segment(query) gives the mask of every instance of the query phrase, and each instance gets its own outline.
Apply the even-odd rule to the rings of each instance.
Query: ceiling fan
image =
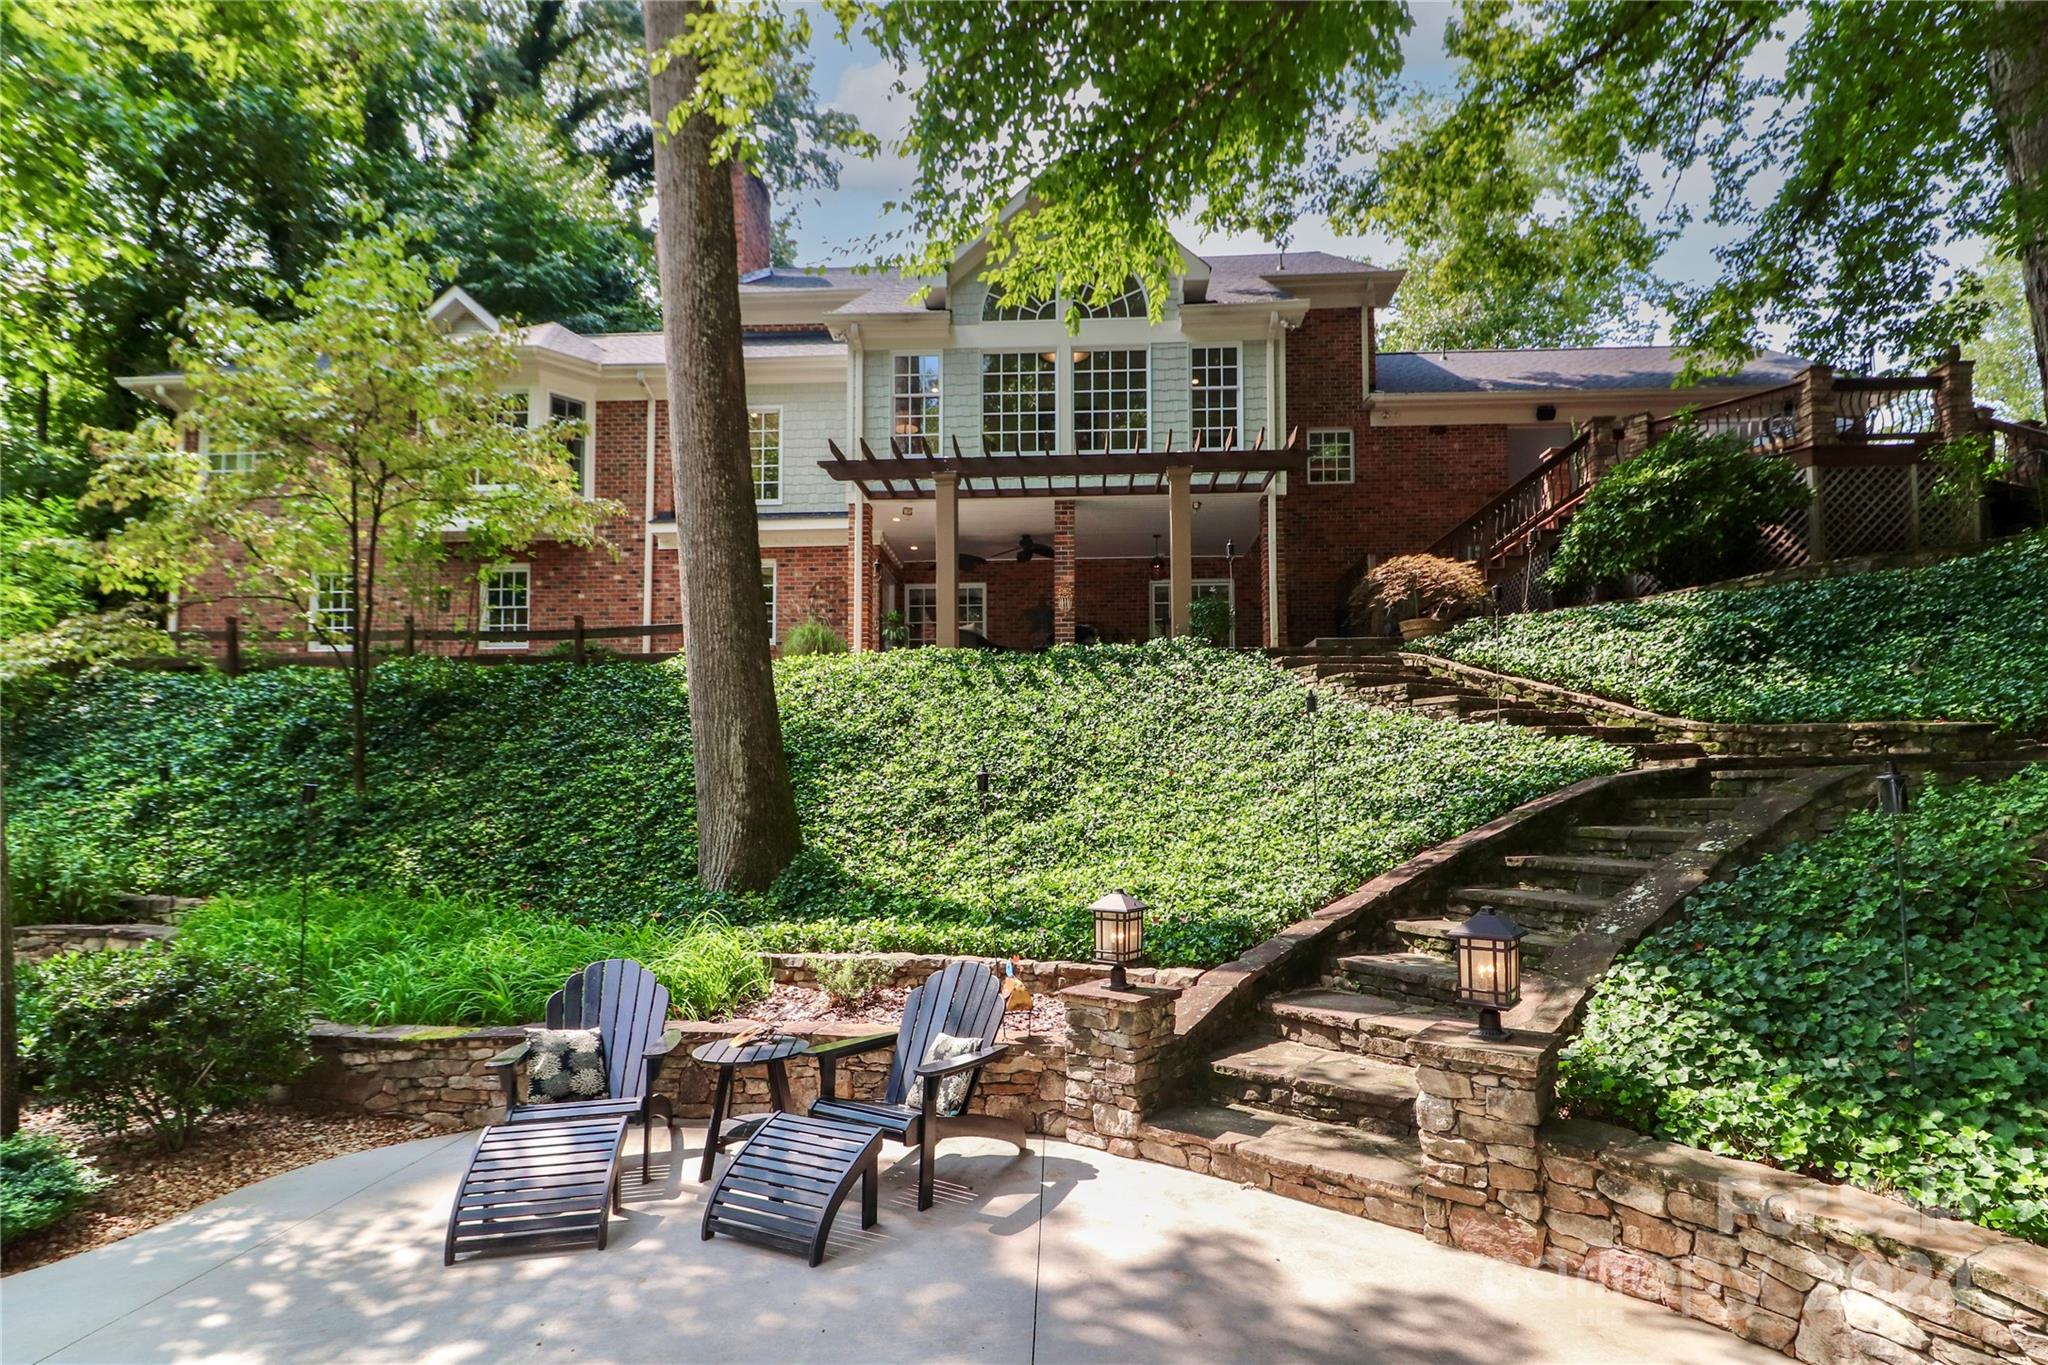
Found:
[[[1024,563],[1035,557],[1053,558],[1055,552],[1052,547],[1037,542],[1031,534],[1020,534],[1016,558],[1017,562]]]

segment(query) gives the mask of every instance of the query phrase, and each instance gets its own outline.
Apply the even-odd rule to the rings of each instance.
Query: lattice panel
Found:
[[[1919,544],[1925,548],[1940,548],[1974,543],[1978,538],[1978,508],[1964,501],[1941,495],[1936,489],[1940,471],[1930,464],[1913,467],[1918,481]]]
[[[1826,469],[1821,491],[1824,550],[1830,559],[1914,549],[1915,524],[1909,480],[1913,471],[1907,466],[1858,466]]]
[[[1812,559],[1808,535],[1809,503],[1777,522],[1768,524],[1760,528],[1756,568],[1761,571],[1802,566]]]

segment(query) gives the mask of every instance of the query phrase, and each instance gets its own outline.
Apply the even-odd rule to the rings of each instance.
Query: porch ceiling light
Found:
[[[1125,967],[1140,960],[1144,950],[1144,916],[1149,907],[1144,902],[1119,889],[1103,897],[1091,905],[1094,929],[1094,960],[1110,964],[1109,987],[1118,990],[1128,989]]]
[[[1501,1026],[1501,1014],[1519,1001],[1520,942],[1526,932],[1492,907],[1483,905],[1469,920],[1447,932],[1454,951],[1457,974],[1457,998],[1461,1003],[1478,1008],[1480,1021],[1474,1036],[1487,1041],[1505,1041],[1509,1035]]]
[[[1155,579],[1161,578],[1166,573],[1166,565],[1159,548],[1160,535],[1154,532],[1155,550],[1150,562],[1150,575]]]

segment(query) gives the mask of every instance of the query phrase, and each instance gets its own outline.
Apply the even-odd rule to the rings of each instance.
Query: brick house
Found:
[[[778,641],[805,619],[820,620],[858,648],[878,648],[889,613],[900,613],[915,642],[981,638],[1009,649],[1069,640],[1132,640],[1184,628],[1194,598],[1227,596],[1237,644],[1296,644],[1346,628],[1348,590],[1377,558],[1426,549],[1589,422],[1759,393],[1798,377],[1800,361],[1767,352],[1737,375],[1677,390],[1678,358],[1666,347],[1431,353],[1378,352],[1375,318],[1395,301],[1402,273],[1319,251],[1200,257],[1183,249],[1157,325],[1136,283],[1067,332],[1063,299],[1008,306],[980,282],[981,246],[961,252],[943,278],[768,267],[768,199],[755,184],[737,193],[744,351],[765,595]],[[580,335],[551,322],[526,330],[518,385],[530,423],[565,417],[590,424],[576,451],[586,491],[622,504],[603,551],[539,544],[510,564],[452,566],[436,600],[386,612],[490,633],[678,621],[682,617],[660,333]],[[202,580],[179,608],[180,627],[218,628],[242,608]],[[476,300],[454,288],[435,303],[435,316],[457,332],[499,326]],[[122,380],[174,408],[182,398],[176,374]],[[608,641],[627,650],[677,648],[672,637]]]

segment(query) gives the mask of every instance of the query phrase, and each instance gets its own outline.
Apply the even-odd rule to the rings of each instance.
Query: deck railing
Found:
[[[1533,470],[1429,547],[1429,554],[1486,563],[1576,502],[1599,475],[1591,444],[1590,427],[1564,446],[1547,450]]]
[[[1833,381],[1832,431],[1825,434],[1827,444],[1916,445],[1940,440],[1936,398],[1940,382],[1932,376],[1892,376],[1863,378],[1839,378]]]
[[[1687,410],[1695,426],[1710,434],[1738,436],[1757,452],[1781,453],[1802,444],[1798,416],[1802,384],[1796,381],[1780,387]],[[1686,411],[1652,421],[1649,434],[1653,442],[1675,428]]]

